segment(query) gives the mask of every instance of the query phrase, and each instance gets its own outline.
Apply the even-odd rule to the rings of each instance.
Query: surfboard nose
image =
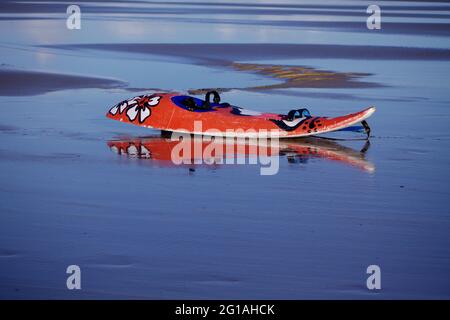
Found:
[[[125,110],[127,106],[127,102],[125,101],[123,101],[111,107],[110,108],[107,113],[106,115],[107,117],[115,120],[119,120],[121,117],[121,115]]]
[[[376,110],[376,107],[374,106],[370,106],[370,107],[366,109],[367,115],[368,117],[372,115]]]

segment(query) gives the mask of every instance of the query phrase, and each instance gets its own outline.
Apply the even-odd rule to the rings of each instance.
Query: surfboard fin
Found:
[[[371,129],[366,120],[363,120],[361,123],[367,136],[367,139],[371,138],[370,137]]]

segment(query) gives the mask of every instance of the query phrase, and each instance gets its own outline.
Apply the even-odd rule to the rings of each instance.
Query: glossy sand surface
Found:
[[[67,30],[65,2],[36,3],[4,1],[0,5],[0,108],[0,298],[141,298],[145,299],[206,298],[286,299],[309,298],[365,299],[450,298],[450,213],[449,209],[450,149],[450,92],[448,88],[450,69],[450,6],[445,3],[382,1],[382,30],[366,30],[366,4],[352,1],[298,2],[154,2],[79,2],[82,10],[82,30]],[[155,131],[111,121],[104,116],[108,109],[121,100],[156,89],[200,93],[202,88],[223,88],[223,100],[246,108],[268,112],[283,112],[306,105],[314,114],[336,116],[357,111],[374,104],[378,111],[370,118],[373,134],[368,147],[363,141],[304,140],[280,147],[279,172],[271,176],[260,176],[260,165],[205,164],[176,166],[162,158],[170,144]],[[378,264],[382,271],[382,289],[376,293],[366,289],[366,266]],[[66,290],[66,267],[75,263],[82,269],[82,291]],[[314,82],[311,77],[297,85],[286,86],[286,80],[305,72],[326,72],[326,78]]]

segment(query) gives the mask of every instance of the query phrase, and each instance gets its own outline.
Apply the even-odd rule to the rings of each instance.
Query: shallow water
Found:
[[[0,26],[2,68],[90,77],[95,85],[85,88],[65,82],[56,87],[44,74],[39,84],[31,83],[33,96],[20,80],[2,86],[0,129],[0,298],[292,298],[349,298],[372,299],[401,298],[450,298],[450,277],[449,146],[450,94],[448,88],[450,43],[447,29],[435,23],[449,23],[450,7],[444,3],[380,2],[387,17],[381,31],[365,30],[365,2],[284,3],[228,2],[219,6],[203,1],[201,5],[136,3],[131,5],[102,1],[95,4],[82,3],[82,30],[65,29],[65,3],[39,5],[2,3]],[[316,141],[307,155],[281,154],[277,175],[261,177],[259,165],[220,165],[176,166],[154,159],[139,159],[111,152],[109,142],[158,135],[156,131],[108,121],[104,113],[115,103],[150,88],[182,91],[206,87],[239,88],[222,94],[224,101],[256,110],[282,112],[305,105],[314,113],[332,116],[355,111],[372,104],[378,108],[370,122],[374,134],[366,154],[359,153],[365,141],[336,142],[331,149]],[[191,50],[195,44],[281,44],[272,50],[251,54],[240,46],[225,57],[230,61],[300,65],[341,72],[364,72],[372,74],[361,80],[383,85],[371,88],[322,89],[304,88],[251,92],[245,87],[278,83],[270,77],[237,71],[191,54],[124,50],[97,50],[99,42],[115,45],[177,43]],[[284,44],[328,45],[330,54],[295,56]],[[82,291],[66,290],[66,266],[77,263],[82,269]],[[375,292],[366,289],[366,268],[375,263],[382,269],[382,290]],[[363,54],[355,59],[352,47],[376,46],[381,57]],[[343,58],[333,53],[333,45],[347,45]],[[365,170],[348,162],[355,158],[373,169]],[[425,53],[413,56],[411,47],[423,49]],[[384,54],[380,45],[397,47]],[[111,88],[104,80],[119,83]],[[338,25],[328,21],[330,16],[338,20]]]

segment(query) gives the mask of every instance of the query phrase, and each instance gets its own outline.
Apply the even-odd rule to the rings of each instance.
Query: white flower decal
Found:
[[[138,145],[130,144],[126,150],[127,155],[132,158],[141,158],[139,159],[145,158],[150,159],[151,157],[151,152],[143,145]]]
[[[138,119],[141,124],[151,115],[151,111],[150,107],[153,107],[159,104],[161,96],[143,95],[132,98],[133,99],[122,101],[110,110],[111,115],[122,114],[126,108],[127,109],[126,114],[129,120],[132,121]]]
[[[112,108],[111,107],[110,112],[112,115],[116,115],[118,111],[121,115],[125,109],[128,105],[128,101],[125,100],[116,105]]]
[[[146,95],[135,98],[128,102],[129,107],[126,113],[130,121],[134,121],[137,117],[141,124],[151,115],[151,111],[150,107],[156,106],[158,104],[161,97],[157,96],[147,96]]]
[[[151,159],[152,157],[151,151],[146,148],[141,142],[127,142],[124,144],[118,143],[120,144],[114,145],[114,144],[110,146],[110,150],[119,155],[125,154],[132,158],[147,159]]]

